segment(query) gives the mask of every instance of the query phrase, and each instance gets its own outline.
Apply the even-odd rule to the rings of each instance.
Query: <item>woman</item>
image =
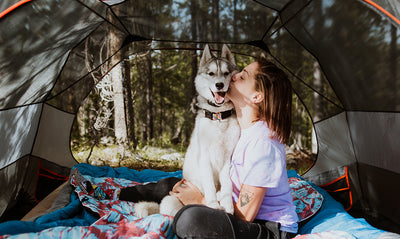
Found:
[[[233,187],[234,215],[204,206],[204,198],[200,191],[190,182],[182,180],[176,184],[170,194],[176,196],[186,206],[177,213],[174,220],[174,230],[179,238],[293,238],[297,232],[297,216],[292,200],[291,191],[286,172],[285,144],[287,144],[289,139],[291,126],[291,112],[292,90],[290,82],[285,73],[272,63],[263,58],[259,59],[245,67],[243,71],[234,75],[227,95],[234,105],[241,130],[241,135],[233,154],[230,174]]]

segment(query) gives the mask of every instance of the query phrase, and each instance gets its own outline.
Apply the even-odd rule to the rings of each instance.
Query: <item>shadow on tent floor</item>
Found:
[[[70,182],[68,181],[67,181],[61,185],[47,196],[40,202],[34,207],[25,215],[19,220],[26,221],[32,221],[32,219],[36,218],[39,216],[49,212],[48,210],[53,206],[53,204],[58,197],[60,193],[60,191]]]
[[[21,191],[17,198],[17,199],[14,205],[10,208],[6,210],[0,218],[0,223],[12,220],[19,220],[31,210],[38,204],[29,194],[23,191]]]
[[[0,223],[13,220],[30,221],[44,214],[49,212],[48,210],[52,207],[53,203],[57,198],[62,188],[67,185],[68,181],[61,185],[52,192],[42,200],[38,203],[25,192],[21,192],[17,199],[15,205],[4,213],[0,219]]]
[[[400,234],[400,225],[387,218],[383,217],[374,217],[370,215],[368,215],[359,211],[352,211],[348,213],[355,218],[363,218],[369,223],[375,227],[376,227],[383,230],[392,232]]]

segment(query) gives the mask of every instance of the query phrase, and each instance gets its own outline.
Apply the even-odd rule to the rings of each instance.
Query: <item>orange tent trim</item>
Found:
[[[376,3],[371,0],[365,0],[363,1],[369,4],[377,9],[389,17],[398,24],[400,25],[400,20],[398,19],[390,13]]]
[[[13,5],[2,12],[0,14],[0,19],[2,18],[17,8],[33,0],[22,0],[18,2]]]

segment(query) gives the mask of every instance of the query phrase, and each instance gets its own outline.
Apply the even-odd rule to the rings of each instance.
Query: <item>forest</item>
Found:
[[[71,149],[75,158],[80,162],[86,162],[98,165],[125,166],[138,169],[151,168],[166,170],[176,170],[182,166],[182,161],[194,124],[194,105],[195,91],[193,82],[204,45],[203,41],[191,41],[185,39],[208,39],[215,55],[221,47],[221,37],[245,43],[229,45],[240,69],[260,55],[264,55],[286,71],[292,83],[294,89],[292,113],[293,117],[291,141],[287,148],[288,166],[302,172],[308,169],[315,159],[317,148],[312,124],[341,111],[342,107],[327,81],[316,59],[293,39],[289,33],[281,28],[282,24],[273,11],[267,11],[239,0],[228,1],[224,0],[192,1],[177,1],[172,4],[164,4],[160,1],[158,6],[147,6],[145,1],[139,3],[144,6],[131,6],[132,9],[113,8],[114,14],[122,15],[126,12],[151,11],[155,21],[162,21],[165,26],[162,33],[165,39],[183,39],[178,41],[146,40],[136,40],[126,44],[117,29],[109,26],[107,37],[97,38],[88,38],[81,48],[85,58],[85,67],[92,68],[95,62],[102,61],[106,52],[117,52],[97,72],[90,75],[95,86],[79,108],[71,136]],[[259,33],[251,26],[258,26],[260,22],[271,23],[272,28],[264,39],[267,48],[262,49],[246,42],[246,37]],[[324,18],[342,11],[341,7],[336,5],[329,8]],[[314,29],[323,28],[321,16],[314,16],[309,19],[315,22]],[[98,41],[99,49],[90,49],[91,41]]]

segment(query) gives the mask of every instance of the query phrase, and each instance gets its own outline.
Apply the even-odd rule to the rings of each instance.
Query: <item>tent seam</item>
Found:
[[[111,6],[108,7],[108,8],[112,14],[120,23],[126,32],[127,34],[132,35],[132,34],[128,29],[123,23],[121,20],[116,14],[113,10]]]
[[[361,197],[361,203],[364,204],[365,193],[364,190],[362,183],[361,183],[362,181],[360,177],[359,165],[357,164],[359,163],[357,154],[356,153],[353,137],[350,128],[350,123],[348,117],[348,113],[351,111],[345,111],[345,116],[347,124],[347,131],[348,129],[351,145],[355,161],[355,165],[357,173],[357,177],[359,184],[358,184],[360,189]]]
[[[274,56],[275,55],[270,54],[273,58],[275,60],[293,76],[299,81],[307,87],[334,105],[338,108],[342,110],[346,110],[345,109],[344,107],[339,105],[332,100],[321,93],[308,84],[295,74],[287,67]],[[342,102],[339,97],[335,94],[336,97],[338,97],[339,102]],[[318,58],[317,58],[314,56],[317,61],[319,62]],[[299,43],[301,45],[307,50],[309,50],[303,46],[303,45]],[[333,88],[330,83],[331,82],[327,81],[330,85]],[[322,67],[320,67],[322,71]],[[325,77],[325,72],[324,75]]]
[[[102,19],[106,22],[113,26],[117,29],[122,32],[125,32],[122,30],[118,27],[112,23],[107,19],[97,12],[95,11],[91,8],[85,4],[80,1],[81,0],[75,0],[79,3],[88,9],[92,12],[99,16]],[[107,7],[110,9],[110,6]],[[129,35],[129,32],[128,33]]]
[[[41,104],[40,102],[41,106],[40,114],[38,122],[36,129],[35,135],[33,141],[30,152],[30,155],[33,155],[33,152],[36,142],[39,130],[43,115],[44,105],[43,101]]]
[[[274,34],[279,30],[282,28],[289,22],[293,19],[308,6],[311,2],[311,0],[310,0],[303,6],[285,22],[280,21],[282,23],[280,27],[279,27],[273,32],[268,36],[270,37]],[[278,11],[278,15],[281,16],[281,12],[283,12],[289,5],[293,3],[293,0],[286,4],[285,7],[280,11]]]
[[[57,93],[55,96],[50,96],[51,92],[55,89],[54,88],[57,84],[57,83],[60,79],[62,73],[68,61],[71,56],[72,53],[76,48],[78,46],[86,40],[91,33],[97,30],[102,24],[98,24],[100,25],[98,26],[94,29],[84,38],[80,41],[73,47],[70,50],[68,54],[68,56],[64,64],[61,68],[59,73],[53,86],[49,92],[45,99],[45,102],[50,100],[54,98],[54,97],[58,95]],[[68,86],[67,88],[63,89],[64,90],[72,86]],[[102,64],[105,62],[101,63]]]

